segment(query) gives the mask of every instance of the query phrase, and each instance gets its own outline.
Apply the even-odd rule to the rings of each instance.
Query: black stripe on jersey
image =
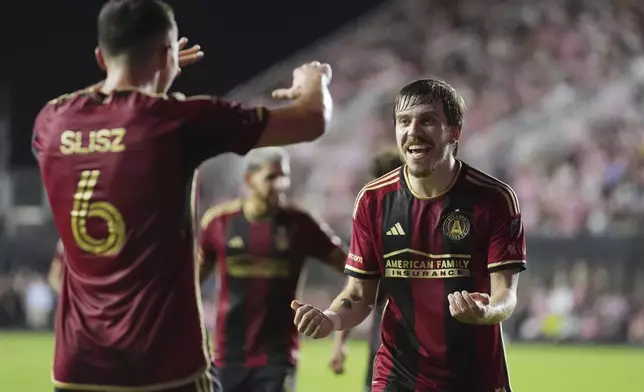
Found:
[[[469,292],[476,291],[475,278],[472,276],[444,279],[444,296],[445,300],[444,319],[444,326],[446,342],[446,359],[448,370],[454,377],[449,383],[447,390],[456,392],[477,390],[477,375],[475,331],[476,326],[463,323],[457,320],[450,314],[447,296],[452,293],[465,290]],[[446,195],[443,202],[440,223],[442,228],[449,215],[455,212],[464,216],[470,221],[470,234],[459,240],[452,240],[443,234],[443,254],[472,254],[474,245],[472,230],[473,214],[476,200],[470,197],[451,193]]]
[[[420,344],[414,332],[415,326],[415,311],[412,287],[408,279],[392,278],[385,278],[380,282],[392,302],[389,306],[395,305],[402,312],[402,318],[399,329],[394,332],[393,343],[394,347],[388,347],[393,355],[393,366],[388,377],[386,390],[414,390],[419,371],[418,365]],[[389,236],[383,235],[383,248],[386,253],[397,250],[412,248],[412,220],[413,196],[406,189],[402,188],[397,191],[387,194],[382,201],[382,223],[381,232],[384,233],[399,222],[407,235],[393,235]]]
[[[246,354],[244,350],[246,346],[247,317],[245,304],[248,293],[247,279],[232,276],[229,275],[225,278],[228,284],[228,303],[229,309],[225,322],[226,346],[224,362],[229,363],[243,363],[246,359]],[[228,247],[226,257],[242,256],[247,253],[246,247],[248,246],[250,235],[250,223],[246,220],[242,210],[229,219],[231,219],[228,225],[226,243],[231,239],[235,237],[239,237],[243,240],[244,246],[238,248]]]
[[[276,320],[276,322],[268,323],[267,328],[259,333],[267,337],[263,341],[269,342],[266,351],[268,364],[275,365],[288,365],[289,362],[291,334],[289,332],[293,316],[290,307],[290,303],[293,298],[290,298],[290,291],[284,286],[291,284],[297,285],[297,279],[293,277],[275,278],[268,279],[268,287],[266,303],[267,307],[266,314],[271,315],[271,319]],[[271,233],[271,242],[270,256],[279,259],[285,259],[294,260],[291,256],[292,250],[292,244],[279,250],[277,244],[280,236],[287,236],[288,240],[293,237],[288,234],[288,230],[291,225],[289,221],[289,215],[280,210],[272,222]],[[291,273],[294,273],[293,266],[289,266],[291,269]],[[284,296],[289,294],[289,298]],[[284,305],[289,303],[289,307]]]

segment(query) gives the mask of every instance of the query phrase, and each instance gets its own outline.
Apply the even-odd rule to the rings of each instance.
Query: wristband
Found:
[[[339,314],[333,311],[330,310],[326,310],[322,313],[332,322],[333,328],[333,330],[337,330],[336,331],[341,329],[341,320]]]

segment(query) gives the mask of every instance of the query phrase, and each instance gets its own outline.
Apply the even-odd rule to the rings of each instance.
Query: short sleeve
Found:
[[[309,255],[321,261],[325,262],[330,254],[341,245],[341,241],[326,223],[317,221],[307,213],[302,213],[300,230],[298,234],[306,245],[306,249]]]
[[[266,126],[268,120],[269,112],[265,107],[244,107],[239,104],[207,96],[201,96],[182,99],[173,98],[173,105],[178,108],[178,113],[186,119],[181,130],[183,143],[188,155],[201,162],[214,156],[228,152],[244,155],[256,145]]]
[[[368,195],[362,193],[356,202],[355,211],[352,222],[352,231],[350,247],[345,268],[345,273],[350,276],[360,279],[374,279],[380,277],[380,270],[372,236],[369,229],[370,223],[370,215],[367,210],[368,206]]]
[[[494,207],[491,213],[491,235],[489,239],[488,250],[488,270],[490,273],[505,269],[517,269],[521,271],[526,270],[526,242],[524,228],[521,218],[518,201],[513,191],[508,187],[508,195]]]

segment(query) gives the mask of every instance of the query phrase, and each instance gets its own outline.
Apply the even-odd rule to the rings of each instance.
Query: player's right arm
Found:
[[[287,99],[292,100],[291,104],[285,107],[272,110],[271,109],[266,128],[254,147],[279,146],[315,140],[324,133],[332,115],[333,103],[328,87],[332,75],[331,68],[328,64],[321,64],[317,62],[312,62],[301,66],[293,71],[293,84],[291,88],[274,90],[272,97],[278,99]]]
[[[345,267],[345,273],[350,276],[343,291],[339,294],[326,311],[322,312],[318,309],[310,305],[294,303],[292,307],[296,309],[295,322],[300,332],[315,338],[325,337],[333,330],[344,330],[352,328],[362,323],[373,310],[377,295],[380,275],[380,270],[371,233],[369,229],[369,215],[367,211],[368,197],[365,195],[358,200],[353,219],[353,225],[351,243]]]
[[[294,72],[293,86],[288,89],[276,90],[272,95],[278,99],[292,99],[291,103],[284,107],[270,110],[263,107],[248,107],[207,96],[187,98],[176,95],[170,100],[170,108],[162,107],[162,112],[171,111],[173,120],[182,124],[179,136],[185,157],[195,166],[210,158],[223,153],[230,152],[243,155],[253,148],[286,145],[314,140],[323,134],[331,118],[332,110],[332,100],[327,86],[331,77],[330,66],[315,62],[298,67]]]

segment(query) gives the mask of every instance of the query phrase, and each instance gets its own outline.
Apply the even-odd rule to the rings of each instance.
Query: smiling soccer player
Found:
[[[382,320],[382,345],[376,356],[372,391],[447,392],[511,392],[500,323],[510,316],[516,304],[516,292],[519,272],[525,269],[526,259],[525,238],[518,202],[514,191],[507,185],[456,158],[465,108],[464,101],[454,88],[441,79],[433,78],[412,82],[401,90],[395,100],[394,115],[397,145],[405,166],[367,184],[358,194],[353,214],[353,233],[345,271],[351,277],[348,285],[327,310],[323,312],[310,305],[295,303],[295,323],[301,332],[316,338],[328,335],[331,331],[351,328],[361,323],[373,308],[379,281],[389,298]]]

